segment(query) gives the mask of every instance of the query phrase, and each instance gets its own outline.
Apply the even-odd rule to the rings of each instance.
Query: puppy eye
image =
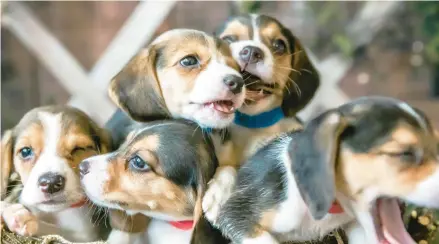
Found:
[[[276,39],[273,43],[272,45],[274,49],[275,53],[281,54],[285,52],[286,50],[286,45],[284,41],[280,39]]]
[[[144,172],[149,170],[150,168],[148,164],[140,157],[136,155],[137,156],[135,156],[129,160],[129,167],[134,170]]]
[[[230,36],[225,36],[221,39],[229,43],[231,43],[237,41],[237,37],[236,36],[228,35]]]
[[[19,152],[22,159],[27,160],[31,159],[34,155],[34,153],[32,149],[33,148],[27,147],[23,147],[25,148],[22,148]]]
[[[199,63],[198,59],[194,56],[191,55],[187,56],[180,60],[180,64],[184,67],[190,67],[197,66]]]
[[[397,157],[401,159],[402,161],[410,163],[414,163],[419,164],[421,163],[423,159],[423,155],[422,151],[415,150],[415,149],[410,148],[401,152],[393,153],[386,153],[390,156],[393,157]]]

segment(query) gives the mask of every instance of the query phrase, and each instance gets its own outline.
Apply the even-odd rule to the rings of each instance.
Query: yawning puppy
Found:
[[[222,152],[217,152],[221,167],[211,183],[212,187],[207,191],[203,206],[209,219],[214,220],[217,216],[220,205],[226,200],[235,180],[236,173],[232,167],[222,167],[227,165],[236,167],[253,153],[263,141],[280,133],[289,131],[301,127],[301,122],[294,116],[311,100],[319,85],[319,75],[309,60],[303,47],[295,36],[278,21],[270,17],[262,15],[248,15],[230,18],[217,32],[218,36],[229,43],[234,59],[239,63],[246,86],[246,99],[244,105],[238,109],[233,125],[228,128],[230,136],[231,146],[222,146]]]
[[[407,233],[402,222],[398,200],[404,200],[421,206],[439,208],[439,160],[438,143],[429,122],[423,113],[398,100],[381,97],[367,97],[355,100],[338,108],[325,112],[309,122],[303,130],[287,133],[268,143],[244,164],[238,172],[238,182],[231,196],[220,211],[216,224],[224,234],[237,243],[278,243],[286,241],[306,241],[318,239],[339,226],[346,228],[350,243],[361,244],[387,243],[394,244],[411,244],[415,243]]]
[[[117,150],[112,153],[89,158],[80,164],[83,185],[87,195],[95,204],[112,209],[124,211],[130,215],[141,214],[152,217],[145,234],[128,236],[130,243],[150,243],[154,244],[189,243],[194,229],[203,228],[203,230],[197,231],[197,235],[202,235],[203,240],[211,238],[216,241],[223,238],[219,232],[203,232],[208,226],[207,222],[202,218],[201,199],[207,186],[207,182],[213,175],[218,164],[211,141],[194,122],[175,120],[157,121],[144,124],[139,124],[131,126],[125,141]],[[112,243],[127,243],[126,235],[117,231],[113,231],[110,237]],[[202,243],[197,241],[198,236],[192,236],[192,243]],[[222,243],[210,241],[207,243]],[[117,235],[123,238],[118,240]]]
[[[89,117],[79,110],[64,106],[51,106],[37,108],[29,111],[13,129],[5,132],[2,139],[1,159],[2,193],[5,192],[9,173],[13,170],[19,174],[23,187],[18,204],[10,204],[2,201],[1,217],[10,230],[21,235],[29,236],[38,235],[59,234],[71,241],[92,241],[98,239],[98,231],[92,224],[90,217],[91,212],[80,185],[78,164],[85,158],[100,153],[106,153],[110,143],[109,135],[95,124]]]
[[[224,128],[233,122],[235,109],[241,107],[244,101],[245,91],[244,83],[238,65],[231,55],[230,50],[226,43],[203,32],[189,29],[176,29],[164,33],[153,41],[148,48],[142,51],[130,61],[126,67],[111,81],[109,92],[110,96],[115,103],[135,120],[144,122],[168,117],[188,119],[195,122],[203,128]]]

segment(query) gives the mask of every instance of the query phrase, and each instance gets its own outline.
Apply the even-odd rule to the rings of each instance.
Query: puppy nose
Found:
[[[65,183],[65,178],[61,175],[49,172],[50,173],[46,173],[41,176],[40,177],[38,181],[39,187],[41,190],[43,192],[51,194],[58,192],[64,189]]]
[[[82,176],[87,175],[85,174],[89,173],[89,168],[90,164],[89,161],[84,160],[84,161],[81,162],[79,166],[80,174]]]
[[[250,63],[256,63],[262,60],[263,60],[264,56],[263,52],[260,48],[253,46],[246,46],[241,50],[239,54],[240,58],[243,62]]]
[[[244,84],[244,80],[240,77],[236,75],[227,75],[223,80],[225,84],[229,88],[231,92],[235,94],[240,93]]]

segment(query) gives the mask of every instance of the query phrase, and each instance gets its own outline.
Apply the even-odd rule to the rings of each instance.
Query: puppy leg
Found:
[[[227,200],[230,196],[233,189],[236,183],[237,173],[236,169],[231,166],[226,166],[218,168],[214,176],[209,183],[208,189],[205,194],[203,198],[202,207],[204,212],[207,219],[213,223],[215,223],[219,213],[221,207]]]
[[[39,225],[38,226],[38,221],[37,217],[33,214],[21,204],[13,204],[11,205],[2,203],[2,216],[1,216],[9,230],[20,235],[25,236],[34,236],[37,234]]]

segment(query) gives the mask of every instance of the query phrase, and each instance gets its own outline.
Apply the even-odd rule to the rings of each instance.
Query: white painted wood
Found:
[[[80,96],[84,100],[85,104],[90,110],[98,112],[94,117],[101,124],[108,120],[109,116],[113,113],[115,106],[109,100],[102,96],[96,96],[95,90],[98,89],[88,78],[84,70],[81,66],[64,47],[40,22],[31,12],[26,6],[19,2],[8,2],[7,8],[5,8],[2,20],[2,25],[10,30],[35,56],[57,79],[60,83],[70,94]]]
[[[140,2],[121,29],[92,69],[89,75],[90,80],[100,88],[95,94],[106,96],[107,92],[107,88],[110,81],[129,61],[153,36],[156,30],[164,20],[175,5],[176,1],[166,0],[168,1],[144,1]],[[83,100],[78,96],[73,96],[68,103],[73,106],[85,109],[86,107]]]

